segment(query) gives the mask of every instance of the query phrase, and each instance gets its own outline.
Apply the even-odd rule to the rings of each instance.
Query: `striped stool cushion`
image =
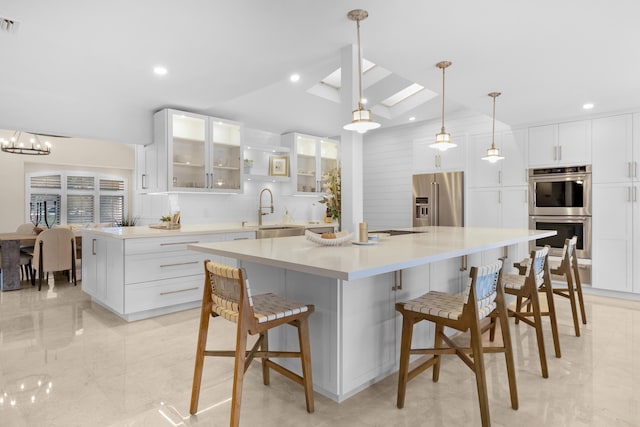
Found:
[[[514,274],[503,274],[502,279],[504,288],[509,289],[513,289],[518,290],[522,289],[525,283],[526,276]]]
[[[291,316],[308,311],[308,306],[278,296],[274,294],[269,293],[252,297],[254,313],[256,319],[258,323],[262,323],[281,318]],[[212,311],[230,321],[237,322],[239,312],[237,304],[214,295],[212,295],[213,301]]]

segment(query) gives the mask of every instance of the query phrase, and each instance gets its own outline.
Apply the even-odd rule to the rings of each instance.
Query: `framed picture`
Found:
[[[270,156],[269,175],[272,176],[289,176],[289,166],[288,164],[289,160],[288,156]]]

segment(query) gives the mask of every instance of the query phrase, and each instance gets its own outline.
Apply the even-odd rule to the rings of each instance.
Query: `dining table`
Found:
[[[0,291],[8,291],[20,289],[20,250],[21,242],[28,243],[35,243],[36,238],[36,234],[11,232],[9,233],[0,233],[0,250],[2,262],[0,266]]]

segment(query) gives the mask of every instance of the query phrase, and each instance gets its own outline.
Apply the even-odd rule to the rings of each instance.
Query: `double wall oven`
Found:
[[[530,229],[547,230],[556,230],[558,234],[552,237],[536,240],[534,244],[538,248],[547,245],[551,246],[550,255],[561,256],[565,238],[577,236],[577,257],[591,259],[591,214],[592,210],[591,193],[591,165],[586,166],[556,167],[529,170],[529,225]]]

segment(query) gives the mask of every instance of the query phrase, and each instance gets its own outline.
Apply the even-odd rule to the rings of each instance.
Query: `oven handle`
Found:
[[[585,221],[591,217],[581,216],[550,216],[534,215],[530,215],[529,218],[534,221],[540,219],[544,220],[545,219],[550,219],[554,222],[566,222]]]

